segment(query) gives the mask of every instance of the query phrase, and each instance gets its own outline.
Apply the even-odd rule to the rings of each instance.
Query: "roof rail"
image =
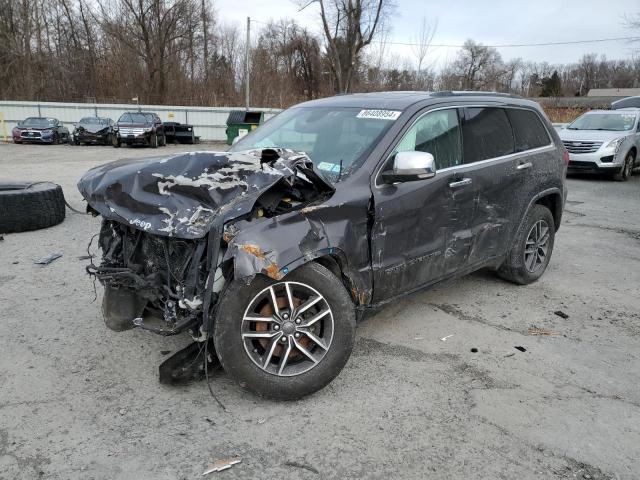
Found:
[[[432,92],[431,96],[441,97],[452,96],[496,96],[508,98],[524,98],[519,95],[498,92],[488,91],[439,91],[437,92]]]

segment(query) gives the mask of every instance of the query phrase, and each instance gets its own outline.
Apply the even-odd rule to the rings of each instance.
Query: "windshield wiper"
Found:
[[[341,157],[339,165],[339,170],[336,182],[340,180],[342,174],[343,164],[343,160]]]

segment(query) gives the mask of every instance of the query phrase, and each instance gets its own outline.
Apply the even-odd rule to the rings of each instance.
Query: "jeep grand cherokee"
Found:
[[[214,350],[227,374],[259,395],[285,399],[299,398],[321,389],[339,375],[353,348],[356,322],[364,313],[410,293],[484,267],[494,268],[502,278],[522,285],[541,277],[550,260],[566,197],[565,182],[568,154],[537,103],[511,96],[473,92],[393,93],[347,95],[307,102],[284,111],[236,143],[230,152],[193,152],[168,157],[115,162],[92,169],[78,183],[90,209],[104,217],[99,238],[103,261],[88,268],[105,286],[103,309],[108,326],[118,331],[136,326],[170,336],[187,330],[197,343]]]

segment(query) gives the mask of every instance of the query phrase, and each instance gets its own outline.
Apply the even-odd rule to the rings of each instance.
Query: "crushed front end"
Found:
[[[95,276],[105,288],[103,314],[108,328],[120,331],[138,326],[162,335],[173,335],[189,330],[195,341],[204,341],[211,329],[215,307],[225,283],[233,278],[247,278],[260,273],[276,278],[281,275],[271,257],[278,251],[267,252],[255,245],[259,239],[239,244],[233,238],[240,233],[239,225],[252,225],[297,209],[332,194],[335,190],[315,173],[308,157],[291,151],[267,149],[241,153],[195,152],[159,158],[120,161],[94,168],[85,174],[78,185],[92,212],[103,217],[98,243],[103,257],[87,267],[88,273]]]
[[[195,338],[202,336],[203,307],[208,274],[212,270],[218,275],[210,292],[214,305],[218,294],[224,283],[224,276],[216,261],[216,268],[212,268],[210,254],[218,248],[209,248],[209,242],[220,245],[220,237],[213,234],[200,239],[185,239],[164,237],[148,233],[116,221],[104,220],[99,235],[99,245],[104,257],[99,265],[91,264],[88,269],[104,286],[103,313],[108,326],[115,330],[123,330],[137,326],[165,335],[173,335],[189,329]]]

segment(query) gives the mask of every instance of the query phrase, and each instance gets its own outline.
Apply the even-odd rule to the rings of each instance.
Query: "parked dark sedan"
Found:
[[[157,114],[150,112],[125,112],[118,120],[116,126],[114,127],[115,137],[113,144],[114,147],[120,147],[122,143],[129,145],[134,145],[134,144],[151,146],[153,148],[166,145],[166,139],[165,130],[162,122]]]
[[[75,145],[86,144],[96,144],[106,145],[114,143],[114,132],[113,128],[115,123],[111,118],[93,117],[84,117],[75,126],[73,133],[73,141]]]
[[[42,143],[57,144],[61,142],[65,142],[69,143],[70,139],[70,135],[69,131],[58,119],[45,117],[28,117],[13,128],[12,135],[14,143],[20,144],[24,142],[31,143]]]

